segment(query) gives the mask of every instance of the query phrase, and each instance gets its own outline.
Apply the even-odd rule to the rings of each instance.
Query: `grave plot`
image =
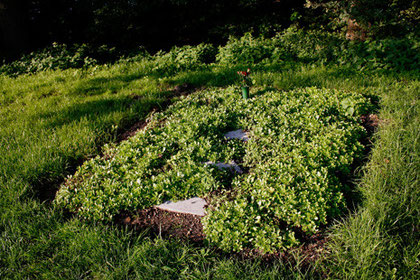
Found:
[[[368,105],[364,97],[355,93],[309,88],[286,92],[278,91],[268,91],[251,99],[243,100],[235,87],[224,89],[211,89],[196,93],[171,106],[165,112],[154,114],[144,129],[118,146],[105,148],[105,156],[92,159],[80,166],[76,173],[67,179],[56,196],[55,203],[72,211],[85,219],[111,221],[122,212],[139,211],[156,207],[175,212],[189,211],[193,214],[201,217],[206,238],[213,244],[227,251],[240,251],[244,249],[254,249],[264,252],[274,252],[299,244],[299,234],[314,235],[322,225],[342,212],[345,207],[343,192],[346,187],[341,179],[349,175],[353,161],[361,156],[363,148],[359,141],[364,135],[365,131],[360,124],[359,115],[366,113]],[[200,205],[192,211],[193,206]]]

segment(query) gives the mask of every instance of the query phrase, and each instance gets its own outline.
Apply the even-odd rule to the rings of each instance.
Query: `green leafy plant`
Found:
[[[212,198],[208,214],[203,220],[205,233],[209,241],[228,251],[239,251],[245,248],[253,248],[266,252],[285,249],[300,243],[295,233],[298,229],[308,234],[314,233],[331,218],[337,216],[344,208],[343,192],[345,188],[337,174],[349,174],[351,164],[361,153],[363,146],[358,142],[365,130],[359,125],[357,117],[367,101],[357,94],[311,88],[287,92],[269,91],[254,99],[245,102],[236,95],[234,86],[226,89],[204,91],[185,98],[165,111],[154,115],[146,128],[117,147],[106,147],[104,157],[97,157],[85,163],[62,186],[56,197],[55,203],[77,213],[81,217],[91,220],[110,220],[122,210],[129,211],[147,208],[167,200],[185,199],[194,196],[205,196],[214,191],[219,194]],[[203,164],[208,161],[227,162],[236,161],[250,173],[236,174]],[[226,142],[224,133],[239,127],[249,130],[250,140],[245,143],[240,141]]]
[[[59,69],[78,68],[92,66],[98,62],[90,56],[88,45],[84,45],[69,47],[65,44],[53,43],[51,46],[40,51],[31,53],[22,57],[22,58],[9,64],[2,65],[0,68],[0,73],[4,73],[13,76],[28,73],[34,73],[49,70]]]
[[[281,63],[285,61],[300,61],[309,63],[350,65],[360,70],[370,69],[371,70],[377,69],[412,70],[418,69],[420,64],[419,45],[418,36],[407,36],[403,38],[390,38],[379,40],[369,40],[362,42],[349,41],[343,37],[337,34],[314,30],[307,31],[291,27],[269,39],[259,38],[254,38],[251,34],[247,34],[240,38],[231,37],[227,44],[219,49],[217,56],[217,61],[224,65],[248,65],[254,63],[261,65],[272,65]]]
[[[207,64],[214,62],[216,57],[217,49],[213,45],[209,44],[200,44],[196,46],[173,47],[170,51],[166,53],[162,51],[159,52],[153,56],[152,60],[155,64],[154,71],[168,74],[173,73],[177,71],[184,70],[195,70],[200,68]]]
[[[251,64],[256,63],[268,62],[274,49],[269,39],[259,38],[254,38],[250,33],[246,33],[243,37],[239,38],[230,37],[228,43],[224,46],[220,47],[217,56],[217,61],[222,64],[229,65],[235,64],[236,65],[247,65]]]

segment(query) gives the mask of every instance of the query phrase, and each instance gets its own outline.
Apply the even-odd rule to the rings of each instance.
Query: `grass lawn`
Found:
[[[242,260],[235,255],[225,254],[210,246],[197,246],[191,243],[153,237],[147,232],[138,232],[114,225],[82,221],[54,207],[48,199],[67,175],[72,174],[77,166],[85,160],[101,153],[101,147],[106,143],[115,141],[118,135],[136,121],[145,119],[154,108],[163,107],[174,86],[186,83],[199,87],[225,87],[237,81],[236,73],[241,67],[230,68],[214,65],[193,71],[177,72],[172,75],[159,74],[144,61],[103,66],[86,69],[44,72],[30,76],[0,77],[0,279],[42,278],[47,279],[115,278],[160,279],[248,279],[319,278],[323,277],[361,279],[380,278],[413,279],[420,273],[419,262],[419,150],[419,107],[420,85],[418,72],[396,73],[388,71],[363,72],[347,67],[310,65],[285,63],[272,66],[255,66],[253,75],[256,85],[286,90],[311,86],[352,91],[378,97],[380,106],[378,114],[381,121],[368,162],[360,171],[360,179],[357,183],[362,199],[356,210],[335,223],[331,230],[331,238],[325,250],[326,256],[310,267],[300,267],[301,256],[296,255],[294,263],[267,263],[261,260]]]

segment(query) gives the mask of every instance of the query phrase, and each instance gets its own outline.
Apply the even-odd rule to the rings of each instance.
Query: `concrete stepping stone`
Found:
[[[249,136],[248,133],[241,129],[237,129],[239,130],[230,131],[223,135],[229,140],[232,139],[239,139],[245,142],[249,140]]]
[[[204,163],[204,164],[209,165],[213,165],[219,168],[220,169],[230,169],[237,173],[242,174],[243,172],[241,168],[234,162],[228,163],[216,163],[209,161]]]
[[[208,203],[203,199],[198,197],[194,197],[189,199],[181,201],[175,202],[167,201],[162,204],[155,207],[163,210],[180,213],[187,214],[189,214],[201,216],[205,216],[205,207]]]

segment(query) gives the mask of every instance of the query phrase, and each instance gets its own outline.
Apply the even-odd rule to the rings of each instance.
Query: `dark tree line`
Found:
[[[419,0],[228,0],[50,0],[0,0],[0,57],[13,56],[47,46],[54,42],[72,44],[86,43],[94,47],[105,45],[124,51],[133,50],[141,46],[151,51],[168,48],[174,45],[193,44],[204,42],[222,43],[231,35],[241,35],[245,32],[253,30],[255,34],[273,35],[277,28],[285,28],[292,23],[304,27],[333,29],[346,28],[346,19],[352,19],[363,28],[369,31],[370,36],[399,35],[414,31],[420,17]]]
[[[0,51],[11,54],[24,52],[40,48],[55,42],[71,44],[78,43],[86,43],[96,46],[106,45],[128,50],[141,46],[145,47],[150,50],[164,49],[174,45],[191,44],[203,42],[221,43],[230,35],[239,35],[252,29],[257,33],[274,31],[274,26],[282,25],[286,27],[290,22],[290,14],[296,9],[303,9],[304,0],[285,0],[279,1],[267,0],[136,0],[0,0]]]

